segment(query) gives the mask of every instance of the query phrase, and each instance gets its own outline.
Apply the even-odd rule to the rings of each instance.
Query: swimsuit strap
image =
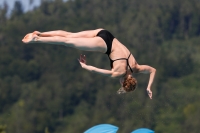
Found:
[[[128,60],[131,55],[131,52],[128,57],[129,58],[121,58],[113,60],[109,59],[113,62],[112,63],[115,61],[120,60],[126,60],[127,61],[127,65],[133,74],[133,71],[129,64]]]
[[[127,60],[127,58],[121,58],[113,60],[112,59],[113,62],[119,60]]]
[[[130,53],[127,59],[127,64],[132,73],[133,73],[133,71],[129,64],[128,60],[131,54],[132,53]]]

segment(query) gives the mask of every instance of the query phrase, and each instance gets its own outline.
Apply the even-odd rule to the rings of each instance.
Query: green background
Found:
[[[200,0],[106,0],[70,0],[64,3],[60,0],[43,0],[41,6],[29,12],[23,12],[23,6],[20,2],[16,2],[10,18],[6,17],[8,9],[6,5],[0,8],[0,133],[82,133],[89,128],[95,125],[105,123],[112,124],[119,127],[119,133],[129,133],[135,129],[143,127],[152,129],[157,133],[200,133],[200,106],[199,102],[200,98],[200,76],[199,72],[200,62]],[[108,30],[125,45],[129,48],[139,64],[147,64],[157,69],[157,74],[152,88],[153,94],[153,99],[151,100],[147,97],[146,91],[149,75],[134,75],[138,80],[138,87],[135,92],[122,95],[116,93],[120,86],[119,81],[91,73],[81,68],[77,60],[80,54],[86,54],[88,64],[101,68],[110,69],[109,60],[106,55],[98,53],[86,52],[62,46],[58,46],[46,44],[23,44],[21,41],[25,34],[35,31],[65,30],[72,32],[95,29],[97,28],[104,28]]]

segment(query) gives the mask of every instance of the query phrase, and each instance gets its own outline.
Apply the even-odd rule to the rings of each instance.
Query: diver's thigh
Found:
[[[91,38],[95,37],[100,30],[103,30],[101,29],[97,29],[95,30],[88,30],[74,33],[71,33],[67,36],[70,38]]]
[[[66,40],[66,44],[71,46],[72,47],[82,50],[87,51],[96,51],[105,53],[107,49],[107,45],[105,43],[102,38],[98,37],[94,37],[92,38],[67,38]]]

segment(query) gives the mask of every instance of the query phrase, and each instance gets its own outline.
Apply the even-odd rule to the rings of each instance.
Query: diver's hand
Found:
[[[78,60],[82,68],[84,68],[85,65],[86,67],[86,56],[81,54],[79,59]]]
[[[152,98],[152,92],[150,88],[147,88],[147,93],[149,96],[151,100]]]

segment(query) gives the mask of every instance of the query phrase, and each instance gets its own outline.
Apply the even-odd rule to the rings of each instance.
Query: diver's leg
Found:
[[[97,33],[101,30],[103,29],[97,29],[95,30],[90,30],[78,32],[75,33],[61,30],[50,31],[44,32],[35,31],[32,33],[39,35],[37,36],[45,37],[56,36],[60,36],[70,38],[88,38],[95,37]]]
[[[88,30],[75,33],[71,33],[67,35],[69,36],[66,37],[73,38],[91,38],[95,37],[98,33],[98,32],[102,30],[103,29],[98,29],[94,30]]]
[[[32,33],[42,37],[47,37],[56,36],[60,36],[65,37],[69,34],[71,33],[66,31],[60,30],[54,30],[56,31],[51,31],[43,32],[35,31]]]
[[[105,53],[107,51],[107,47],[105,43],[102,38],[98,37],[88,38],[69,38],[60,36],[46,37],[37,36],[36,34],[30,33],[26,35],[22,41],[25,43],[45,43],[59,45],[63,45],[69,47],[71,47],[86,51],[96,51]]]

